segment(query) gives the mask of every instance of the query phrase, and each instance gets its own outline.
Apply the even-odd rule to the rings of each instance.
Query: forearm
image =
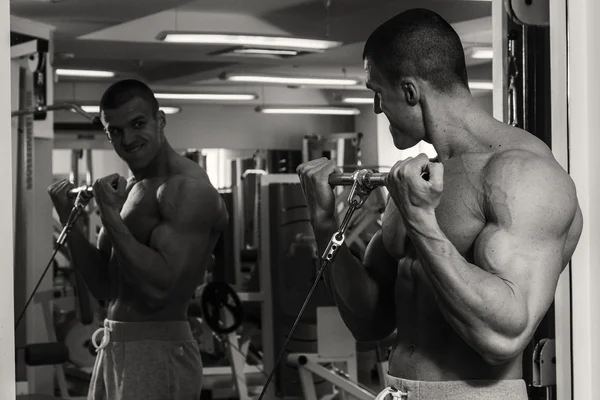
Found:
[[[422,262],[422,266],[432,284],[438,305],[448,321],[453,327],[470,345],[483,354],[496,354],[509,353],[514,344],[514,339],[520,336],[525,328],[527,316],[524,306],[513,290],[503,279],[484,270],[477,266],[466,261],[441,230],[434,215],[427,215],[416,218],[409,223],[407,232]]]
[[[109,299],[110,293],[110,278],[106,261],[103,258],[98,249],[94,247],[82,233],[82,224],[75,225],[69,234],[67,240],[67,247],[69,251],[71,262],[75,269],[80,273],[90,292],[96,299],[101,300]]]
[[[135,281],[142,291],[152,296],[160,296],[170,288],[172,275],[165,260],[157,251],[139,242],[131,233],[119,214],[116,210],[105,211],[101,216],[104,228],[113,246],[113,250],[121,268]]]
[[[359,260],[351,254],[347,246],[343,244],[339,249],[333,262],[328,265],[324,273],[324,280],[340,312],[342,318],[357,340],[364,341],[371,341],[378,340],[387,335],[394,329],[394,318],[390,314],[392,304],[383,301],[377,285]],[[315,224],[314,230],[320,258],[325,251],[331,238],[338,228],[334,220]]]

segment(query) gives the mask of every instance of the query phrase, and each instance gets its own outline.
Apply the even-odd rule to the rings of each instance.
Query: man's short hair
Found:
[[[139,98],[148,103],[151,107],[153,115],[156,115],[159,109],[159,104],[152,90],[144,83],[138,80],[132,79],[125,79],[112,84],[105,92],[102,97],[100,103],[100,110],[113,109],[120,107],[135,98]]]
[[[460,38],[452,26],[439,15],[431,10],[417,8],[405,11],[388,20],[377,28],[369,37],[364,48],[363,59],[370,59],[391,85],[397,85],[402,77],[417,77],[427,81],[438,91],[450,94],[457,85],[468,88],[468,80],[464,52]]]

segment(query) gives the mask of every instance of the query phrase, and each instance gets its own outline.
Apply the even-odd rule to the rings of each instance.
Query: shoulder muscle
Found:
[[[186,226],[191,227],[201,225],[205,226],[217,227],[227,220],[227,212],[221,197],[218,192],[207,179],[200,177],[192,177],[180,175],[176,175],[168,180],[160,186],[157,192],[157,198],[161,217],[182,227]]]
[[[519,150],[511,150],[494,156],[489,162],[484,170],[484,189],[486,200],[486,213],[489,220],[502,226],[506,229],[529,229],[538,232],[542,231],[551,235],[566,233],[576,214],[578,207],[576,191],[573,181],[570,177],[553,158]]]
[[[134,176],[130,176],[132,177],[127,178],[126,191],[127,195],[131,191],[137,182]]]

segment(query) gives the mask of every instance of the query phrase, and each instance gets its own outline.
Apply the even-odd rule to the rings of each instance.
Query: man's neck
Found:
[[[487,141],[487,135],[491,130],[495,120],[478,105],[474,103],[473,98],[469,96],[464,96],[459,98],[436,98],[423,101],[423,110],[427,140],[433,145],[441,162],[464,153],[482,151]]]
[[[171,156],[174,151],[166,140],[165,140],[157,153],[151,162],[144,168],[132,170],[133,175],[138,182],[144,179],[155,178],[168,175]]]

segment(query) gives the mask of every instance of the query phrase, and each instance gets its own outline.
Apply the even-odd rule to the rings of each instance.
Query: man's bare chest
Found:
[[[482,205],[484,200],[477,177],[463,169],[444,167],[444,188],[441,201],[435,212],[438,226],[447,238],[467,261],[472,262],[474,244],[485,224],[485,218]],[[383,219],[382,230],[384,246],[389,253],[398,260],[397,269],[396,292],[396,299],[400,310],[407,310],[402,305],[414,307],[417,301],[420,305],[419,312],[423,313],[426,309],[436,314],[437,310],[432,294],[428,288],[430,284],[422,267],[421,260],[410,238],[407,234],[403,219],[392,200],[390,199]],[[418,300],[412,297],[418,295]],[[398,246],[399,241],[404,244]],[[400,248],[401,252],[396,250]]]
[[[485,199],[478,177],[480,173],[470,169],[465,169],[463,165],[454,163],[444,167],[444,189],[440,203],[435,212],[439,228],[465,258],[470,259],[472,254],[473,245],[477,237],[485,225],[484,203]],[[384,244],[389,253],[399,259],[415,253],[410,240],[407,236],[402,216],[391,199],[390,199],[382,220],[382,229]],[[402,248],[404,254],[399,254],[397,248]]]
[[[464,170],[452,171],[444,177],[444,190],[441,201],[435,212],[438,225],[441,230],[463,256],[470,260],[474,242],[485,225],[486,220],[483,205],[485,200],[483,192],[479,184],[473,181]]]

